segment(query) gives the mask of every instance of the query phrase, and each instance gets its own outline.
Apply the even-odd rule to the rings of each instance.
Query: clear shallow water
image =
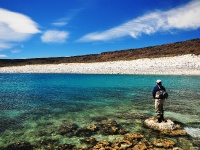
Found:
[[[68,74],[0,74],[0,92],[1,90],[0,99],[0,120],[0,146],[5,146],[11,143],[22,141],[28,141],[32,143],[37,143],[40,139],[45,138],[39,133],[45,130],[52,130],[59,127],[65,122],[76,123],[81,127],[95,123],[94,118],[97,117],[105,117],[109,119],[115,120],[125,128],[131,132],[140,132],[145,133],[146,131],[142,124],[143,120],[124,117],[123,116],[128,114],[135,116],[142,114],[144,115],[155,116],[154,109],[154,102],[152,98],[151,93],[157,79],[163,80],[163,84],[166,88],[170,96],[166,101],[165,112],[165,116],[172,118],[185,124],[188,133],[192,134],[195,133],[194,137],[189,140],[198,139],[199,141],[200,135],[198,136],[194,130],[199,131],[200,125],[200,76],[166,76],[144,75],[90,75]],[[70,138],[66,137],[60,137],[60,135],[52,134],[48,138],[55,138],[60,140],[60,143],[72,143],[78,145],[77,139],[80,137],[74,137]],[[98,140],[106,139],[110,140],[110,136],[95,135],[95,138],[100,139]],[[186,144],[186,148],[191,147]]]

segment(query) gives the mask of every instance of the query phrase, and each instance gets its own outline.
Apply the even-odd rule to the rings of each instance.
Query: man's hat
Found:
[[[158,79],[157,81],[156,79],[156,83],[161,83],[162,81]]]

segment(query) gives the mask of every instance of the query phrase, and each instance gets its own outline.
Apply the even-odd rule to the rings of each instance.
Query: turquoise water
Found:
[[[125,128],[131,132],[140,132],[145,133],[146,129],[142,125],[143,120],[136,117],[131,118],[125,118],[123,114],[129,114],[133,116],[143,115],[150,116],[155,116],[154,107],[154,102],[152,98],[151,93],[157,79],[161,79],[169,94],[169,98],[166,100],[165,109],[165,117],[172,118],[184,124],[187,131],[191,136],[191,140],[199,140],[200,136],[200,76],[166,76],[144,75],[91,75],[69,74],[0,74],[0,92],[1,90],[0,99],[0,147],[3,147],[9,144],[21,141],[27,141],[34,144],[43,138],[50,138],[59,139],[59,143],[71,143],[80,146],[80,144],[77,139],[81,137],[63,137],[53,132],[45,136],[40,134],[42,131],[47,130],[46,132],[52,131],[60,126],[65,122],[75,123],[81,127],[95,123],[94,117],[105,117],[109,119],[115,120]],[[95,135],[95,139],[104,139],[111,140],[109,136]],[[186,144],[186,148],[191,147]]]

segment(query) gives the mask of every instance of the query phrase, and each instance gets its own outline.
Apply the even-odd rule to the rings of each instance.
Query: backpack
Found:
[[[159,86],[159,91],[156,92],[155,98],[158,99],[164,99],[168,97],[168,93],[161,89],[159,85],[158,88]]]

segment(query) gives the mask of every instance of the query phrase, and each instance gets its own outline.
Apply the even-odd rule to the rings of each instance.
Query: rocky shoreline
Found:
[[[81,148],[71,144],[60,144],[58,140],[49,138],[38,141],[38,143],[34,145],[26,141],[20,142],[15,143],[11,144],[4,148],[4,150],[17,149],[25,149],[29,150],[44,149],[50,149],[63,150],[67,149],[76,150],[96,150],[100,149],[105,150],[143,150],[152,149],[166,150],[164,149],[173,150],[183,150],[182,148],[177,146],[177,141],[170,138],[169,135],[173,137],[188,137],[187,133],[183,130],[181,126],[168,119],[167,122],[157,123],[155,118],[152,117],[145,120],[144,124],[148,127],[152,129],[151,135],[155,131],[158,135],[160,131],[160,133],[168,136],[160,138],[154,139],[152,142],[146,139],[145,135],[138,132],[136,133],[132,133],[127,131],[119,124],[113,120],[103,120],[98,123],[91,125],[83,127],[82,128],[75,124],[66,123],[59,127],[57,131],[51,131],[51,135],[54,132],[63,136],[73,137],[76,136],[86,137],[80,140],[81,144]],[[121,135],[121,138],[113,141],[114,142],[103,140],[105,141],[98,141],[92,136],[96,134],[109,135]],[[194,146],[198,146],[198,143],[189,143]],[[172,124],[177,127],[171,128],[169,124]],[[157,127],[161,125],[165,127],[158,129]],[[40,133],[45,135],[48,133]],[[155,126],[152,126],[152,121]],[[166,129],[166,124],[168,126]]]
[[[188,55],[183,55],[171,57],[151,58],[147,58],[125,61],[114,61],[104,62],[82,63],[73,63],[51,64],[45,64],[39,65],[41,64],[34,65],[16,66],[4,67],[0,67],[0,73],[57,73],[80,74],[150,74],[173,75],[200,75],[200,57],[199,55],[187,54]]]

